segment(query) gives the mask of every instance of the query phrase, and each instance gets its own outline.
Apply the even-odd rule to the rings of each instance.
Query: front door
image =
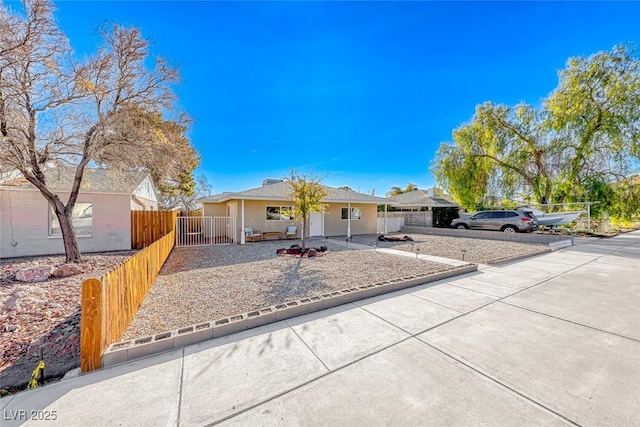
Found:
[[[309,219],[309,237],[323,236],[323,213],[311,213]]]

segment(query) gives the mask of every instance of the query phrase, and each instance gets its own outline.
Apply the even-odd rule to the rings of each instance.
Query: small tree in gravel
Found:
[[[293,169],[290,177],[286,179],[292,189],[290,195],[293,205],[293,213],[296,220],[302,223],[302,230],[301,234],[302,248],[306,248],[305,240],[306,238],[306,226],[310,214],[324,211],[324,204],[320,202],[328,194],[324,186],[320,184],[320,179],[314,176],[300,175]]]

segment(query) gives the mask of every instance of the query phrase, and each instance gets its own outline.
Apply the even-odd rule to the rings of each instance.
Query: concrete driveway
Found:
[[[50,418],[47,424],[68,426],[139,425],[375,425],[586,425],[625,426],[640,425],[640,231],[604,240],[578,240],[575,247],[505,265],[484,268],[471,274],[294,318],[50,385],[0,400],[2,427],[23,424],[26,418]],[[45,423],[31,419],[26,425]]]

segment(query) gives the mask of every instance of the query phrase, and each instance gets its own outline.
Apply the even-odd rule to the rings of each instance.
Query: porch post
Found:
[[[387,204],[385,204],[384,207],[384,234],[387,234],[388,230],[387,227]]]
[[[348,220],[347,233],[347,237],[350,238],[351,236],[351,205],[349,201],[348,206]]]
[[[245,223],[245,201],[243,198],[241,201],[241,223],[240,238],[240,242],[241,244],[245,244],[245,235],[244,231]]]

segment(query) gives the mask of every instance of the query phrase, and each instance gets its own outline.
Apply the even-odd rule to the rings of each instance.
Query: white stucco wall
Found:
[[[0,258],[55,254],[63,254],[64,250],[61,236],[49,236],[49,206],[46,200],[38,191],[28,190],[8,190],[0,189]],[[121,250],[131,249],[130,214],[130,196],[126,194],[80,194],[77,202],[92,203],[92,235],[88,237],[78,237],[80,252],[91,252]],[[60,194],[61,200],[66,201],[69,194]]]
[[[148,175],[133,192],[133,196],[135,196],[136,200],[132,197],[131,202],[131,210],[158,210],[158,198],[155,186]]]

